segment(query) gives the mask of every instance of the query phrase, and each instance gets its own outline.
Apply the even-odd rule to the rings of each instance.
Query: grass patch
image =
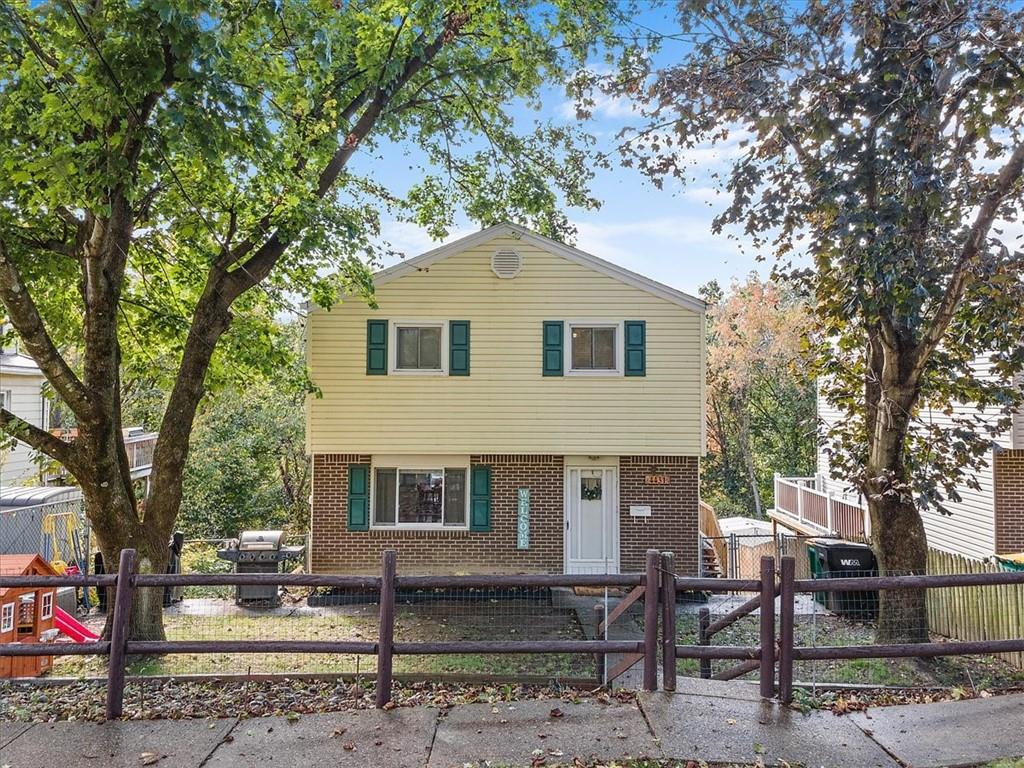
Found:
[[[428,603],[401,605],[396,610],[395,642],[432,642],[486,640],[573,640],[586,638],[574,611],[558,609],[542,602],[508,600],[482,604],[440,600]],[[300,606],[292,614],[239,612],[230,600],[206,602],[203,616],[170,612],[165,615],[164,628],[168,640],[206,641],[211,640],[255,641],[283,640],[376,642],[378,628],[377,605],[359,604],[312,610]],[[241,674],[375,673],[377,656],[349,654],[213,654],[175,654],[130,658],[128,672],[132,675]],[[553,678],[592,677],[596,674],[594,657],[584,654],[461,654],[395,656],[394,672],[499,675],[540,675]],[[105,674],[105,657],[57,657],[53,674],[61,676],[91,676]]]
[[[1001,660],[990,656],[959,657],[833,660],[799,661],[794,663],[794,679],[799,682],[813,682],[823,684],[853,684],[908,687],[929,686],[951,687],[960,686],[976,690],[1000,688],[1024,682],[1024,672]],[[872,625],[829,614],[797,615],[794,630],[795,645],[812,647],[831,646],[860,646],[874,644],[875,629]],[[759,616],[749,614],[713,637],[712,645],[759,646]],[[677,642],[681,644],[697,644],[697,615],[688,613],[677,616]],[[680,660],[678,668],[680,674],[697,676],[700,672],[697,663],[685,664]],[[733,662],[715,661],[712,668],[716,672],[727,669]],[[755,669],[745,679],[758,679]]]

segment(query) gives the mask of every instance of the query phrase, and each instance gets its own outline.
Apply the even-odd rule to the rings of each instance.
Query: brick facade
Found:
[[[371,456],[355,454],[318,454],[313,457],[312,541],[311,566],[316,573],[378,573],[383,549],[398,550],[399,571],[408,574],[563,572],[564,488],[564,459],[559,455],[473,455],[470,462],[491,465],[492,485],[491,532],[484,533],[465,530],[393,530],[347,531],[348,464],[370,462]],[[694,457],[621,457],[620,462],[620,568],[624,571],[642,571],[645,550],[651,547],[675,551],[679,573],[697,574],[698,459]],[[530,549],[516,549],[517,490],[530,488]],[[647,504],[655,508],[652,518],[634,518],[629,515],[629,505]],[[647,474],[669,475],[669,485],[646,485],[644,479]]]
[[[995,525],[996,552],[1000,554],[1010,554],[1024,551],[1024,448],[1013,450],[999,450],[995,453],[994,464]]]
[[[699,461],[697,457],[641,457],[620,457],[619,468],[620,506],[620,569],[624,572],[643,571],[646,549],[653,548],[674,552],[677,573],[684,575],[698,575],[698,514],[699,496],[698,469]],[[653,511],[651,517],[631,517],[629,510],[630,505],[650,505]],[[646,484],[647,475],[662,475],[668,477],[670,483],[663,485]]]

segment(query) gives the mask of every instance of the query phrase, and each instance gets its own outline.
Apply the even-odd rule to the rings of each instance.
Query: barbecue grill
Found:
[[[235,572],[240,574],[259,573],[278,573],[283,563],[301,558],[305,547],[284,545],[284,531],[243,531],[238,538],[227,541],[223,547],[217,550],[217,556],[222,559],[233,562]],[[236,605],[251,605],[256,604],[266,607],[273,607],[280,604],[277,584],[266,585],[236,585]]]

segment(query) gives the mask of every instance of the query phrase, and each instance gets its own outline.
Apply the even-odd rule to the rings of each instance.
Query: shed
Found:
[[[56,606],[56,588],[0,587],[0,644],[17,643],[38,643],[44,635],[54,629],[54,617]],[[38,554],[2,554],[0,558],[0,576],[57,575],[56,571]],[[53,656],[33,656],[29,657],[0,657],[0,678],[21,677],[36,677],[52,667]]]

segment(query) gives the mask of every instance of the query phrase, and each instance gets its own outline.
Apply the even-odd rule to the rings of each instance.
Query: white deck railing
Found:
[[[135,470],[148,467],[152,465],[154,451],[158,437],[158,433],[148,432],[146,433],[132,434],[124,437],[125,446],[131,470]]]
[[[785,517],[792,518],[794,522],[827,535],[836,535],[852,539],[870,539],[871,534],[870,517],[866,505],[857,500],[820,490],[819,480],[815,477],[783,477],[776,475],[774,480],[775,500],[775,511]]]

